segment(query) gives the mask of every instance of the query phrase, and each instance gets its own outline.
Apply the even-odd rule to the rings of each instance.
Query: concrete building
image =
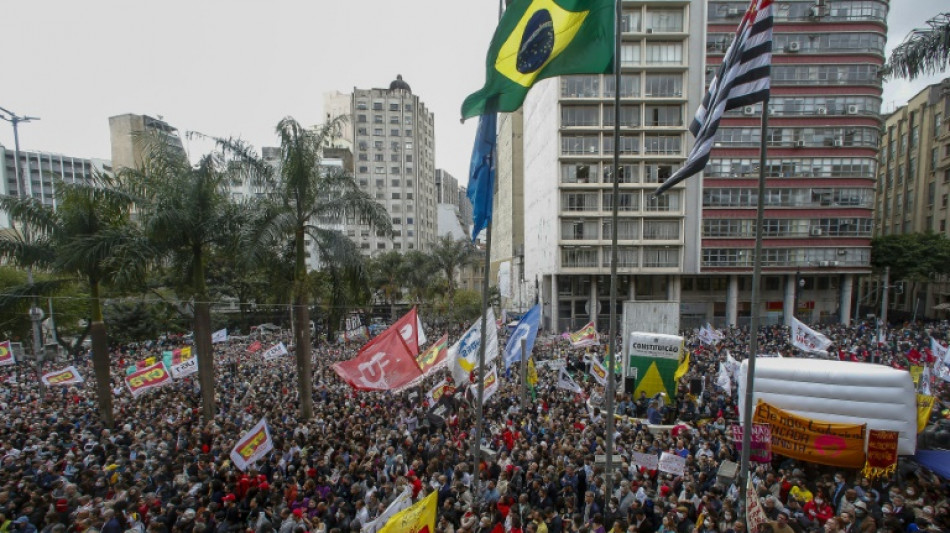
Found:
[[[355,176],[361,188],[386,207],[392,218],[394,234],[391,238],[379,235],[354,217],[346,220],[346,232],[367,255],[388,250],[425,250],[437,237],[437,193],[435,183],[435,150],[434,117],[400,75],[387,88],[355,89],[349,96],[349,122],[352,126],[351,136],[355,159]],[[330,115],[343,109],[342,101],[345,97],[339,93],[325,94],[325,108]]]
[[[459,186],[458,180],[453,176],[443,169],[436,169],[435,178],[438,212],[437,235],[442,236],[448,234],[457,239],[465,239],[470,234],[472,223],[472,211],[471,204],[467,197],[467,188]]]
[[[146,115],[124,114],[109,118],[113,168],[117,170],[124,168],[140,168],[149,150],[161,146],[184,155],[185,151],[177,129],[171,126],[160,118],[154,118]]]
[[[731,111],[722,119],[712,157],[704,173],[701,275],[682,280],[682,326],[694,326],[707,320],[717,324],[746,324],[754,312],[767,324],[786,322],[793,314],[807,322],[851,320],[855,277],[869,273],[873,202],[879,140],[882,81],[878,71],[884,62],[888,2],[883,0],[847,1],[775,1],[771,100],[769,106],[767,181],[761,309],[750,309],[751,285],[759,160],[761,103]],[[733,0],[709,0],[705,44],[707,55],[706,82],[715,74],[748,2]]]
[[[96,173],[112,172],[112,166],[109,161],[100,159],[81,158],[52,153],[21,150],[19,167],[26,190],[26,195],[36,198],[54,209],[57,207],[56,188],[58,182],[73,183],[90,183]],[[14,148],[0,145],[0,184],[0,195],[20,196],[20,191],[17,182],[16,173],[15,152]],[[0,211],[0,228],[10,228],[10,223],[6,214]]]
[[[500,241],[499,261],[509,257],[510,273],[512,299],[520,291],[521,307],[533,302],[533,287],[540,289],[545,327],[555,331],[577,328],[594,319],[600,329],[607,326],[609,314],[611,221],[613,174],[614,75],[578,75],[546,80],[534,86],[525,101],[521,125],[516,116],[503,119],[498,154],[510,152],[523,159],[523,177],[519,183],[517,168],[499,168],[498,216],[517,235],[517,225],[523,225],[523,239],[504,240],[504,230],[493,233],[493,247]],[[623,5],[621,58],[621,111],[619,224],[619,299],[679,301],[682,277],[699,272],[699,247],[701,180],[691,179],[656,199],[650,193],[683,162],[692,139],[687,133],[688,116],[699,106],[703,91],[704,42],[695,36],[704,34],[704,2],[697,0],[624,1]],[[515,204],[506,204],[520,194],[524,208],[519,221]],[[522,136],[523,142],[520,150],[505,147]]]
[[[950,235],[948,228],[950,188],[950,119],[950,77],[922,90],[885,118],[884,132],[881,138],[875,207],[874,236],[885,235],[932,232]],[[939,278],[930,283],[912,283],[908,280],[890,279],[890,286],[903,282],[904,292],[890,294],[891,308],[920,317],[948,316],[946,308],[950,306],[950,279]],[[867,294],[875,296],[871,301],[877,300],[880,295],[880,280],[868,279]]]

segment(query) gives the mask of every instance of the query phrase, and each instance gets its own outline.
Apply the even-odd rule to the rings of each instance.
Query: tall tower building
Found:
[[[683,283],[683,307],[690,312],[693,326],[707,320],[722,324],[746,324],[754,312],[767,324],[788,322],[793,315],[806,322],[851,320],[855,276],[869,273],[874,191],[881,121],[880,116],[882,81],[879,71],[885,59],[887,0],[819,0],[815,1],[777,1],[774,5],[773,55],[767,143],[765,215],[763,248],[762,307],[750,309],[759,159],[761,103],[731,111],[723,117],[703,182],[702,276]],[[706,83],[721,63],[748,2],[731,0],[709,0],[705,47],[707,52]]]
[[[687,135],[688,116],[702,100],[704,45],[702,41],[704,2],[700,0],[623,1],[621,22],[620,147],[614,147],[614,75],[576,75],[546,80],[533,87],[523,106],[523,122],[506,125],[500,144],[523,134],[523,243],[506,243],[507,250],[522,261],[524,276],[517,276],[532,286],[537,278],[541,296],[545,326],[556,331],[577,328],[594,319],[602,329],[608,324],[612,233],[617,230],[619,249],[619,293],[621,300],[679,300],[682,276],[698,273],[701,184],[699,179],[688,180],[657,199],[651,193],[682,164],[692,137]],[[622,173],[613,176],[613,151],[619,148]],[[517,170],[503,170],[513,178],[501,182],[517,191]],[[618,228],[611,227],[612,202],[619,202]],[[620,196],[614,200],[612,191],[614,178],[620,180]]]
[[[425,250],[437,237],[437,193],[435,183],[435,151],[434,116],[401,77],[397,77],[387,88],[355,89],[349,96],[349,112],[354,158],[355,176],[361,188],[386,207],[392,219],[393,237],[380,235],[354,217],[346,219],[346,233],[356,242],[364,253],[370,254],[388,250]],[[329,115],[342,109],[339,92],[325,96],[325,107]]]
[[[117,171],[123,168],[140,168],[149,149],[164,145],[164,149],[168,149],[184,155],[185,151],[177,129],[171,126],[163,120],[145,115],[125,114],[109,118],[112,153],[112,164]]]

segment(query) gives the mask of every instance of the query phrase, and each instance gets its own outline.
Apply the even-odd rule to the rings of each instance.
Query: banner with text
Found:
[[[772,452],[792,458],[814,463],[851,468],[861,468],[865,463],[864,443],[865,439],[866,425],[831,423],[799,416],[764,402],[760,402],[756,407],[753,422],[771,425],[771,444]]]
[[[772,461],[771,442],[771,427],[767,424],[753,424],[753,428],[750,440],[750,461],[762,463],[768,463]],[[743,426],[734,424],[731,428],[736,450],[741,452],[743,440]]]
[[[265,361],[270,361],[278,358],[289,353],[286,347],[283,342],[279,342],[277,345],[273,346],[262,353],[262,356]]]
[[[51,372],[43,375],[40,380],[47,386],[58,385],[66,385],[78,383],[82,383],[84,381],[75,366],[69,366],[62,370]]]
[[[862,473],[871,480],[876,478],[889,475],[896,470],[898,458],[898,441],[899,433],[895,431],[877,430],[868,430],[868,443],[867,460]]]
[[[160,387],[173,382],[171,375],[162,362],[160,362],[139,370],[125,377],[126,384],[133,397],[137,397],[151,389]]]

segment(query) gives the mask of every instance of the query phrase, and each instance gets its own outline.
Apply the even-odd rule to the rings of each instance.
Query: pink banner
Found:
[[[771,445],[771,427],[767,424],[753,424],[750,444],[750,461],[762,463],[767,463],[772,460]],[[739,425],[733,425],[731,428],[736,450],[741,452],[743,439],[743,428]]]

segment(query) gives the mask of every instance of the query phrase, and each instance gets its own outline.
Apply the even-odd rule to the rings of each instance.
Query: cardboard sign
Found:
[[[658,470],[659,459],[657,455],[637,452],[631,452],[631,461],[638,466],[650,470]]]
[[[862,468],[865,463],[864,445],[866,425],[831,423],[799,416],[761,401],[756,407],[753,422],[771,425],[771,446],[774,453],[801,460],[814,463],[851,468]]]
[[[658,469],[660,471],[680,476],[684,475],[686,463],[686,459],[678,455],[666,452],[663,452],[659,458]]]
[[[157,388],[173,382],[172,377],[162,362],[146,367],[126,376],[125,381],[133,397],[137,397],[149,390],[153,388]]]

